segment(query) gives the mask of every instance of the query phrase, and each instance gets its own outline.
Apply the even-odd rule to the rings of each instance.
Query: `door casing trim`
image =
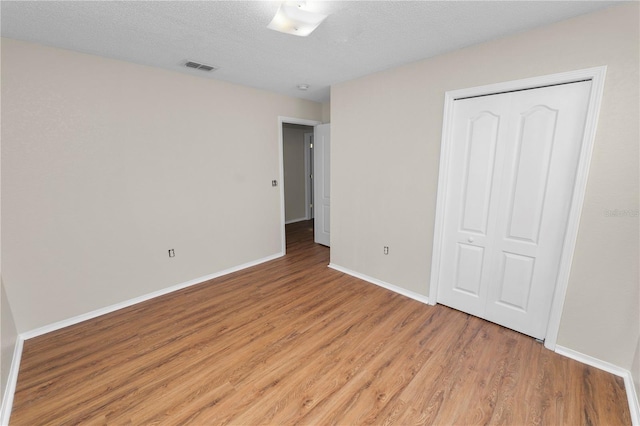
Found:
[[[592,85],[576,177],[556,285],[554,291],[544,345],[551,350],[555,350],[577,237],[595,138],[607,67],[596,67],[488,85],[450,91],[445,92],[444,112],[439,170],[436,213],[435,221],[432,258],[428,300],[432,305],[436,305],[442,257],[441,252],[443,243],[444,221],[446,216],[445,205],[445,196],[447,192],[447,179],[451,157],[451,142],[450,137],[452,129],[454,101],[459,99],[519,90],[534,89],[539,87],[588,80],[592,80]]]

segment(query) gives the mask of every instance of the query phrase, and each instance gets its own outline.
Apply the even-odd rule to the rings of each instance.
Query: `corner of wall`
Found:
[[[561,355],[591,366],[623,378],[625,387],[632,425],[635,426],[640,426],[640,403],[638,397],[636,376],[638,372],[631,371],[608,362],[556,344],[555,352]],[[637,367],[635,361],[633,369]]]
[[[0,424],[4,425],[8,424],[10,414],[13,400],[22,350],[22,340],[18,335],[11,309],[5,291],[4,286],[0,276],[0,284],[1,288],[0,299],[0,323],[1,356],[0,360],[1,382],[0,390],[2,393],[2,405],[0,409]]]
[[[326,124],[331,122],[331,105],[330,100],[326,102],[322,103],[322,122]]]
[[[636,347],[631,369],[631,376],[635,393],[635,399],[636,411],[640,414],[640,400],[638,399],[640,396],[640,336],[638,336]],[[640,423],[640,419],[638,419],[638,423]]]

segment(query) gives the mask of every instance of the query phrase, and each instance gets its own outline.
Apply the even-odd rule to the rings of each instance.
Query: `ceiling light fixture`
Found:
[[[308,84],[299,84],[298,83],[297,88],[302,91],[307,91],[309,89],[310,85]]]
[[[298,36],[308,36],[326,19],[327,15],[322,14],[310,11],[306,9],[306,2],[286,2],[281,4],[274,18],[268,26],[268,28],[277,31]]]

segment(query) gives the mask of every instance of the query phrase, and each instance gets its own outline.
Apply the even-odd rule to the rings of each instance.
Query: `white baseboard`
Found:
[[[629,406],[632,423],[633,426],[640,426],[640,401],[636,392],[636,391],[631,372],[627,370],[627,373],[624,377],[625,387],[627,395]]]
[[[285,220],[285,225],[295,223],[302,221],[310,220],[306,217],[302,217],[302,218],[293,219],[286,221]]]
[[[164,295],[213,279],[257,265],[283,256],[283,253],[278,253],[273,255],[230,268],[185,282],[115,304],[73,317],[29,331],[20,334],[21,339],[26,340],[82,322],[91,319],[140,303]]]
[[[555,352],[566,357],[576,360],[580,362],[621,377],[623,377],[629,372],[626,370],[613,364],[607,362],[559,345],[556,345]]]
[[[623,378],[632,422],[633,426],[640,426],[640,403],[635,388],[631,372],[627,370],[607,362],[556,344],[555,352],[559,354],[599,369]]]
[[[0,409],[0,425],[5,426],[9,424],[13,401],[17,383],[18,375],[22,353],[23,343],[24,341],[21,336],[18,336],[15,343],[13,356],[7,381],[6,387],[5,387],[2,401],[2,405]]]
[[[328,266],[333,269],[376,285],[418,301],[427,304],[429,303],[428,298],[425,296],[383,281],[377,279],[351,270],[347,268],[331,263]]]

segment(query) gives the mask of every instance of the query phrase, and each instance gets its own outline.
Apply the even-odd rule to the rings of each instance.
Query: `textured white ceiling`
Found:
[[[213,78],[321,102],[329,100],[329,87],[333,84],[389,68],[601,9],[617,3],[610,1],[405,1],[307,1],[307,7],[330,15],[310,37],[298,37],[266,29],[281,1],[1,1],[1,32],[3,37],[25,40],[181,72],[205,78]],[[218,66],[219,70],[209,74],[183,67],[187,60]],[[296,85],[307,82],[311,87],[307,92],[298,91]]]

